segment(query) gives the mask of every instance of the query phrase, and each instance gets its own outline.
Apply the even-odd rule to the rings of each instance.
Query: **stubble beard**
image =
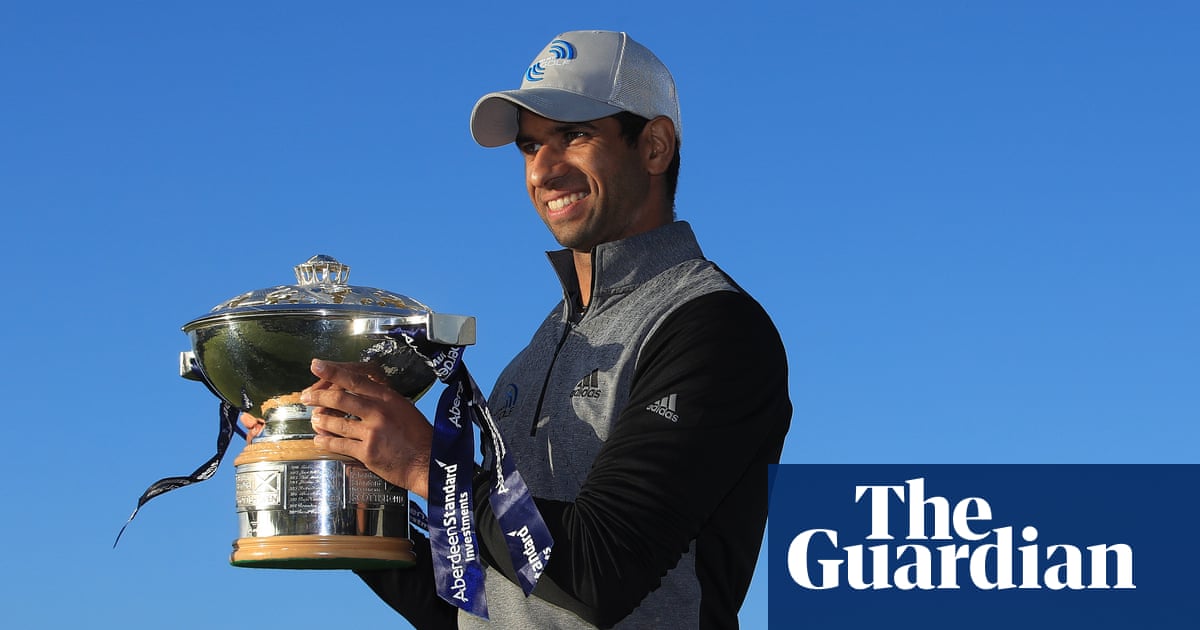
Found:
[[[595,219],[598,215],[596,207],[589,207],[584,216],[576,220],[558,224],[554,224],[543,214],[543,220],[555,240],[563,247],[575,251],[591,251],[601,240],[597,233],[602,230],[602,226],[596,224]]]

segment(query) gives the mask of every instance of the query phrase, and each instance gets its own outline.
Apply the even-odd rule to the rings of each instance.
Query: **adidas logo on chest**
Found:
[[[599,370],[595,369],[577,383],[572,392],[571,398],[578,398],[597,399],[601,397],[602,391],[599,381]]]

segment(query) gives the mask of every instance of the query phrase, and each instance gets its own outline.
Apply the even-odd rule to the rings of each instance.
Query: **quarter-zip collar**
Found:
[[[684,221],[676,221],[647,232],[617,241],[599,244],[592,252],[592,290],[587,311],[593,313],[603,310],[607,301],[629,291],[673,266],[687,260],[704,258],[690,224]],[[546,252],[563,289],[564,303],[563,316],[565,321],[577,321],[582,315],[582,303],[577,275],[571,249]]]

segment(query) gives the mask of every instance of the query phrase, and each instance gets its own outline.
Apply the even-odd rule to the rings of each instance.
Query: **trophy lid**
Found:
[[[315,380],[309,369],[312,358],[341,362],[369,361],[380,365],[395,390],[413,399],[428,388],[435,376],[422,357],[392,336],[394,332],[420,329],[430,342],[460,346],[476,343],[474,317],[436,313],[414,298],[388,291],[348,284],[350,267],[327,255],[318,255],[295,267],[297,284],[275,286],[244,293],[218,304],[208,313],[183,325],[194,349],[180,353],[180,374],[186,378],[206,381],[221,398],[240,408],[260,413],[263,401],[301,391]]]
[[[348,285],[350,268],[330,255],[319,254],[294,267],[297,284],[272,286],[243,293],[214,306],[209,313],[186,324],[184,331],[215,318],[224,319],[272,314],[350,311],[358,315],[404,316],[430,313],[431,309],[414,298],[377,288]]]

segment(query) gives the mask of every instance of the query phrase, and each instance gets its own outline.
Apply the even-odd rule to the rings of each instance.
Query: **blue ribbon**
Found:
[[[462,361],[463,347],[439,344],[429,341],[424,330],[403,328],[392,331],[423,357],[446,388],[439,400],[435,416],[428,491],[429,529],[437,592],[446,601],[477,616],[487,618],[482,565],[479,558],[473,497],[474,447],[473,425],[479,427],[482,439],[488,444],[486,466],[495,468],[495,484],[488,495],[492,510],[506,536],[507,547],[523,591],[527,596],[531,593],[550,558],[553,540],[520,474],[512,464],[482,393]]]
[[[220,465],[232,437],[236,433],[245,438],[245,434],[237,424],[239,409],[222,400],[219,409],[219,429],[216,445],[216,453],[190,475],[163,478],[150,485],[140,497],[135,508],[118,533],[113,545],[115,549],[125,530],[145,504],[152,499],[167,492],[211,478]]]

